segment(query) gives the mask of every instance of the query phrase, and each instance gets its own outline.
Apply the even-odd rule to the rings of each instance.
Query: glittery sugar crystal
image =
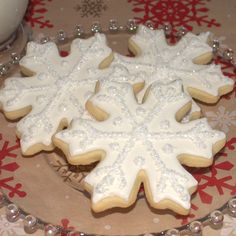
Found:
[[[43,144],[46,149],[53,147],[51,139],[57,130],[62,120],[66,120],[69,124],[73,117],[80,117],[84,112],[84,105],[89,93],[91,94],[94,90],[95,83],[100,75],[99,64],[110,55],[111,49],[106,46],[106,40],[104,35],[100,34],[96,34],[95,36],[88,39],[76,39],[72,42],[71,49],[71,53],[66,57],[60,57],[56,44],[52,42],[48,42],[44,44],[39,44],[32,42],[28,43],[26,56],[23,57],[20,63],[22,67],[35,73],[30,77],[10,78],[6,80],[4,88],[0,92],[0,103],[2,104],[4,112],[9,113],[28,107],[32,107],[32,111],[17,123],[17,129],[21,136],[21,147],[24,154],[32,154],[35,152],[34,145],[39,143]],[[96,72],[91,77],[91,71]],[[41,124],[39,127],[37,124]]]
[[[177,122],[175,116],[176,112],[190,101],[190,97],[183,93],[181,80],[173,81],[167,84],[156,82],[151,86],[146,101],[142,104],[137,103],[131,85],[105,80],[100,83],[100,91],[91,97],[90,102],[95,106],[107,112],[110,116],[105,121],[99,122],[95,120],[77,119],[73,120],[71,127],[56,134],[56,139],[62,141],[68,145],[70,153],[67,160],[72,164],[80,164],[80,156],[89,152],[91,158],[93,151],[102,150],[106,153],[93,171],[85,177],[85,182],[93,189],[92,196],[93,210],[102,201],[110,197],[119,197],[127,204],[130,200],[131,193],[136,180],[139,175],[144,172],[149,184],[144,181],[144,185],[152,193],[150,203],[155,207],[162,199],[169,199],[180,205],[183,209],[190,209],[190,196],[189,189],[196,187],[197,182],[181,165],[178,158],[182,154],[195,156],[194,166],[200,166],[203,158],[210,165],[212,158],[212,145],[220,140],[224,140],[225,136],[222,132],[212,130],[205,119],[194,120],[187,123],[181,123]],[[90,140],[83,151],[78,143],[87,139]],[[73,132],[86,134],[85,136],[77,135],[69,135]],[[141,118],[137,110],[143,110]],[[113,97],[114,87],[117,95]],[[122,120],[118,126],[116,120]],[[118,205],[114,201],[114,207]]]

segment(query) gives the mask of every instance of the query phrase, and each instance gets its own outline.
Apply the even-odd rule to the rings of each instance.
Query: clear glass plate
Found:
[[[155,232],[156,233],[172,228],[181,227],[193,220],[200,219],[204,217],[214,210],[219,208],[225,204],[236,192],[235,182],[236,176],[236,164],[234,144],[236,143],[236,127],[228,121],[225,125],[231,126],[227,134],[227,144],[223,151],[215,157],[215,163],[211,167],[202,169],[194,168],[190,168],[189,170],[199,182],[198,190],[192,197],[192,205],[191,212],[187,217],[180,216],[168,210],[156,210],[150,207],[145,199],[143,190],[141,189],[135,205],[126,209],[114,209],[98,214],[93,213],[90,208],[90,199],[88,194],[82,189],[81,182],[84,177],[93,167],[73,167],[68,164],[64,156],[59,150],[49,153],[42,152],[30,158],[24,157],[20,154],[20,149],[18,148],[13,152],[17,155],[14,161],[19,167],[12,174],[2,170],[1,178],[5,178],[12,177],[15,184],[22,184],[21,189],[27,195],[14,194],[7,188],[3,190],[6,195],[11,196],[10,200],[17,204],[20,208],[44,221],[57,225],[60,225],[63,219],[68,219],[70,226],[79,231],[85,232],[87,234],[110,235],[136,235]],[[215,105],[209,105],[199,104],[202,108],[203,114],[207,116],[212,125],[219,129],[223,127],[221,124],[225,118],[223,116],[222,121],[214,122],[214,117],[219,118],[219,114],[226,115],[235,113],[235,91],[229,95],[225,96]],[[115,50],[125,55],[129,54],[127,47],[127,40],[129,34],[112,34],[108,36],[109,40],[109,45]],[[14,143],[16,138],[15,135],[15,123],[6,120],[2,114],[0,114],[2,140],[7,140]],[[226,73],[231,73],[235,77],[235,72],[230,65],[225,68]],[[68,50],[68,45],[62,47],[62,50]],[[225,63],[218,57],[218,62],[222,64]],[[12,159],[6,158],[7,163],[12,161]]]

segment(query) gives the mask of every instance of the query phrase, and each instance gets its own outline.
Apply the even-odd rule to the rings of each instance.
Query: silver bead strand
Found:
[[[44,44],[50,41],[50,38],[47,36],[46,36],[42,38],[41,37],[40,42],[42,44]]]
[[[2,77],[6,75],[7,75],[7,74],[9,70],[10,69],[8,64],[0,64],[0,77]]]
[[[6,217],[9,222],[16,222],[20,217],[20,211],[19,209],[15,204],[11,203],[12,204],[8,204],[6,207]]]
[[[84,28],[80,25],[76,25],[74,31],[74,37],[77,38],[83,38],[85,33],[84,30]]]
[[[229,200],[228,203],[228,211],[230,216],[235,217],[236,217],[236,198],[233,198]]]
[[[225,49],[223,53],[223,58],[228,61],[232,61],[233,59],[233,57],[234,53],[232,49],[228,48],[229,49]]]
[[[109,21],[109,25],[108,28],[109,32],[113,33],[117,33],[119,30],[119,25],[117,20],[116,19],[112,19]]]
[[[181,38],[187,34],[187,29],[186,28],[182,26],[183,27],[180,27],[178,32],[177,33],[177,37],[180,38]]]
[[[192,235],[195,236],[202,236],[202,227],[203,229],[202,224],[200,221],[194,221],[189,224],[189,229]]]
[[[222,227],[223,226],[224,216],[222,212],[218,210],[214,211],[210,214],[209,218],[210,216],[210,226],[215,229],[218,229]]]
[[[172,28],[170,24],[166,23],[163,25],[163,29],[164,31],[166,36],[169,36],[171,34]]]
[[[24,224],[24,229],[26,233],[31,234],[35,233],[37,231],[38,227],[38,222],[37,218],[31,215],[27,215],[27,217],[26,215],[23,222]]]
[[[214,39],[211,46],[214,54],[217,54],[220,48],[220,44],[219,40],[215,39]]]
[[[11,53],[11,64],[16,65],[18,65],[21,57],[19,57],[21,56],[16,53]]]
[[[66,41],[67,37],[65,31],[61,29],[61,30],[58,31],[57,35],[56,39],[57,37],[57,42],[60,43],[64,43]]]
[[[47,236],[55,236],[60,233],[60,232],[59,228],[51,224],[48,224],[44,226],[44,235]]]
[[[167,230],[167,233],[166,231],[165,236],[178,236],[180,234],[179,230],[175,229],[169,229],[171,230]]]
[[[100,23],[101,22],[96,21],[98,22],[94,22],[91,27],[91,32],[94,33],[100,33],[102,30]]]
[[[127,27],[127,31],[131,33],[135,33],[137,31],[138,27],[138,26],[135,20],[133,19],[129,19],[126,26]]]
[[[152,30],[156,29],[155,28],[152,22],[151,21],[147,21],[145,25],[147,25],[145,26]]]

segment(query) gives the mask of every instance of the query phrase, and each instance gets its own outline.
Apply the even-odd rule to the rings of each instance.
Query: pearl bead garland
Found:
[[[202,223],[199,221],[194,221],[190,223],[189,228],[189,229],[192,234],[192,235],[197,236],[201,236],[202,234]]]
[[[31,215],[26,214],[25,212],[21,210],[14,204],[10,202],[4,194],[0,190],[0,208],[6,204],[6,217],[9,222],[16,222],[19,218],[23,218],[24,229],[26,233],[31,234],[35,232],[39,229],[44,229],[44,236],[55,236],[63,233],[67,236],[86,236],[86,234],[82,232],[71,230],[64,229],[60,227],[50,224],[44,222]],[[166,236],[176,236],[184,234],[184,236],[187,231],[187,235],[196,236],[202,236],[203,227],[207,225],[211,226],[214,229],[219,229],[223,224],[224,218],[224,214],[228,214],[232,216],[232,217],[236,217],[236,197],[229,200],[225,205],[220,208],[220,210],[216,210],[209,214],[208,218],[206,217],[197,221],[192,221],[189,225],[182,227],[179,229],[170,229],[166,231],[161,232],[161,235]]]
[[[223,54],[223,58],[226,60],[232,61],[233,59],[233,54],[234,54],[232,49],[228,49],[224,50]]]
[[[58,228],[55,226],[50,224],[46,224],[48,225],[45,225],[44,230],[44,235],[47,236],[54,236],[58,234],[59,232]]]
[[[109,22],[109,30],[111,33],[115,33],[119,30],[119,26],[117,20],[113,19],[112,18]]]
[[[233,199],[229,200],[228,204],[229,214],[234,217],[236,217],[236,198],[231,198]]]
[[[154,30],[155,28],[152,22],[151,21],[147,21],[145,25],[150,29]],[[165,28],[163,26],[163,28],[165,32]]]
[[[219,226],[221,227],[223,223],[224,217],[223,213],[217,210],[215,211],[213,211],[210,215],[210,221],[212,225],[212,227],[219,227]]]
[[[20,213],[19,209],[16,205],[11,203],[12,204],[7,205],[6,210],[6,217],[9,222],[15,222],[19,219],[20,215]]]
[[[91,32],[94,33],[100,33],[102,31],[101,26],[99,22],[94,22],[91,27]]]
[[[84,32],[85,34],[83,27],[80,25],[76,25],[74,31],[74,37],[77,38],[83,38],[84,36]]]
[[[92,34],[100,32],[105,33],[117,33],[121,31],[125,31],[129,33],[134,33],[138,30],[138,25],[134,19],[129,19],[126,26],[119,26],[117,19],[110,19],[107,30],[102,29],[100,22],[94,22],[91,26],[90,33],[85,33],[84,27],[80,25],[76,25],[74,30],[72,33],[68,34],[62,29],[58,31],[56,37],[43,37],[38,41],[43,44],[49,41],[54,41],[60,44],[66,42],[75,38],[84,38]],[[211,45],[213,53],[223,57],[223,59],[230,62],[236,68],[236,61],[233,56],[234,54],[233,50],[229,48],[224,50],[223,53],[220,49],[220,44],[218,40],[213,40]],[[24,49],[19,55],[13,52],[10,56],[11,60],[7,62],[0,65],[0,77],[7,75],[10,69],[14,66],[18,64],[23,55],[22,56]],[[175,35],[176,38],[181,38],[187,33],[187,29],[183,27],[180,27],[178,32]],[[164,31],[166,36],[170,35],[172,30],[170,24],[165,24],[161,27]],[[149,28],[154,30],[155,28],[151,22],[147,22],[146,25]]]
[[[165,234],[165,236],[178,236],[179,234],[179,230],[175,229],[172,229],[168,230]]]
[[[213,53],[215,53],[215,55],[218,51],[220,47],[220,44],[218,40],[213,40],[212,45]]]
[[[135,20],[133,19],[129,19],[126,26],[128,31],[128,32],[135,33],[138,27],[138,26]]]
[[[185,27],[180,27],[178,33],[177,32],[177,37],[182,38],[185,34],[186,36],[187,30]]]
[[[164,24],[163,29],[165,33],[166,36],[170,35],[172,29],[170,24]]]
[[[31,234],[37,231],[38,227],[37,222],[38,224],[37,218],[31,215],[27,215],[24,219],[24,229],[26,233]]]

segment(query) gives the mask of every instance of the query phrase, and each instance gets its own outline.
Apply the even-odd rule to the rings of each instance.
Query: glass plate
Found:
[[[236,163],[234,145],[236,142],[236,127],[233,121],[236,112],[235,105],[235,91],[229,95],[225,96],[215,105],[209,105],[199,104],[202,108],[204,116],[208,117],[210,122],[215,128],[224,130],[228,126],[227,135],[227,143],[224,149],[215,158],[214,164],[208,168],[187,168],[199,182],[198,191],[192,195],[192,204],[191,213],[185,217],[176,214],[168,210],[156,210],[150,207],[146,201],[141,188],[138,199],[134,205],[126,209],[114,209],[98,214],[93,213],[90,208],[90,199],[88,194],[84,191],[80,184],[84,177],[94,166],[90,166],[85,168],[69,166],[61,152],[57,149],[50,153],[42,152],[32,157],[23,157],[20,153],[19,147],[12,151],[15,155],[14,162],[17,167],[14,171],[2,171],[1,178],[6,179],[12,178],[10,183],[16,187],[2,187],[3,191],[8,195],[13,202],[17,204],[20,208],[44,221],[57,225],[61,225],[64,219],[69,220],[69,225],[74,227],[74,229],[90,234],[109,235],[135,235],[156,232],[161,232],[167,229],[179,227],[189,223],[190,221],[202,218],[214,210],[219,208],[233,196],[236,192],[235,182],[236,176]],[[0,114],[1,130],[2,142],[8,142],[9,146],[15,144],[15,123],[6,120],[2,114]],[[131,35],[127,34],[112,34],[108,36],[109,40],[109,45],[115,50],[125,55],[129,54],[127,47],[127,38]],[[225,72],[235,78],[235,72],[231,66],[220,59],[216,58],[217,63],[224,64]],[[9,164],[13,162],[12,157],[3,158],[4,163]],[[64,46],[61,50],[68,50],[68,46]]]

